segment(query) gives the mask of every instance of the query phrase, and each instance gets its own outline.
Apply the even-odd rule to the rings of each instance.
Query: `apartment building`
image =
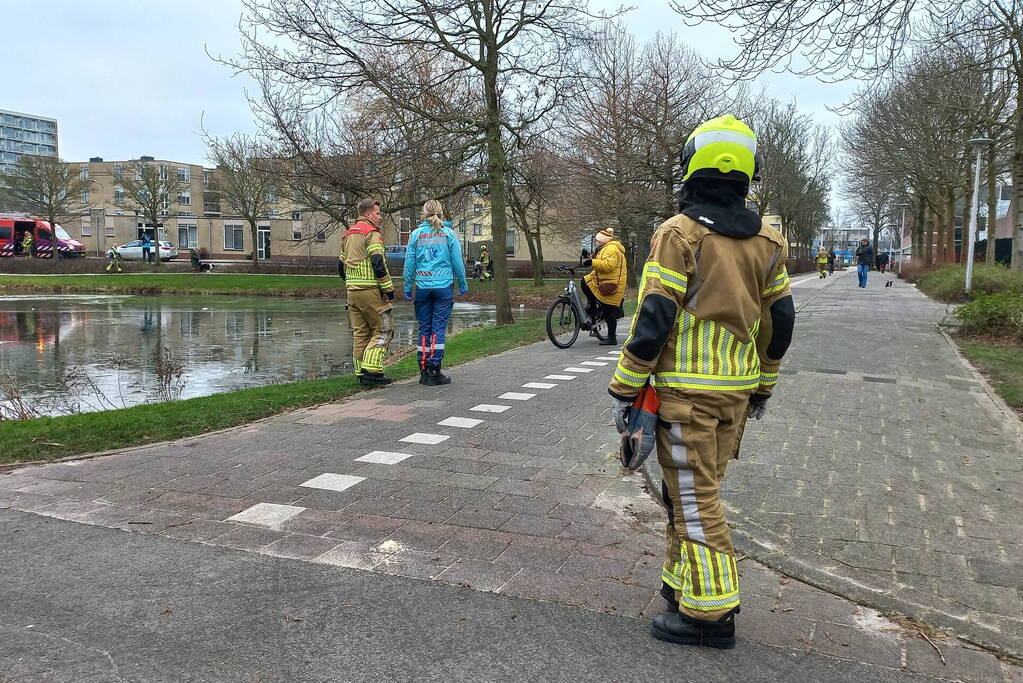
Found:
[[[0,173],[12,173],[16,163],[22,154],[28,154],[54,157],[58,155],[58,131],[56,119],[0,109]]]

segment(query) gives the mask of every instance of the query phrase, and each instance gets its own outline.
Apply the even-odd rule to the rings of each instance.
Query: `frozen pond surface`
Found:
[[[160,295],[156,296],[88,295],[0,295],[0,370],[4,371],[0,392],[15,386],[25,402],[50,415],[74,410],[99,410],[161,400],[180,391],[181,399],[273,383],[341,374],[351,371],[351,333],[342,299]],[[451,331],[495,323],[494,306],[456,302],[450,325]],[[412,305],[395,303],[396,332],[391,349],[415,344],[416,327]],[[541,315],[541,311],[517,311],[518,317]],[[183,374],[173,379],[174,365],[180,365]]]

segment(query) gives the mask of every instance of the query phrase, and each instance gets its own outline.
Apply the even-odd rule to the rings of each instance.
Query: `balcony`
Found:
[[[204,214],[211,215],[220,215],[221,211],[219,202],[204,202]]]

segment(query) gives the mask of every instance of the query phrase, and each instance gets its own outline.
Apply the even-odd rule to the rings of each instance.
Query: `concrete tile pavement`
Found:
[[[649,616],[659,610],[660,511],[647,494],[641,476],[622,474],[616,460],[617,440],[606,412],[607,351],[585,338],[567,352],[542,343],[453,369],[454,384],[433,388],[406,383],[365,394],[349,402],[299,411],[226,432],[125,451],[100,458],[21,469],[0,478],[0,506],[83,522],[325,564],[355,568],[568,604],[632,617]],[[740,564],[746,594],[741,624],[743,637],[865,661],[866,655],[829,644],[840,626],[878,640],[878,651],[899,653],[883,665],[906,669],[905,654],[913,635],[852,604],[801,584],[798,591],[784,578],[745,558]],[[291,507],[285,519],[230,518],[266,504]],[[317,478],[327,474],[363,478],[342,490],[318,487]],[[373,451],[411,455],[394,463],[360,461]],[[441,423],[453,417],[483,420],[469,427]],[[479,405],[509,406],[501,412],[472,411]],[[985,652],[962,659],[1001,663]],[[557,386],[524,390],[533,381]],[[527,398],[498,398],[509,393],[537,395]],[[794,453],[795,460],[774,467],[805,465]],[[406,439],[414,434],[446,437]]]

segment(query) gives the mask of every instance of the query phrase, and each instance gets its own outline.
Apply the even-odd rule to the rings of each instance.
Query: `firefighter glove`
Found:
[[[393,301],[395,298],[395,294],[393,290],[389,290],[391,291],[387,291],[383,292],[384,295],[388,300]]]
[[[748,412],[747,413],[748,417],[759,421],[766,413],[766,406],[769,395],[765,394],[753,394],[749,400]]]
[[[612,401],[611,414],[615,422],[616,429],[619,434],[625,433],[627,429],[627,417],[628,411],[632,404],[631,402],[612,397]]]

